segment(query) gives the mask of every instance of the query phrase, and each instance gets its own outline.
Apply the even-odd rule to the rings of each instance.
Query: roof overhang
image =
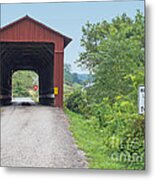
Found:
[[[49,27],[42,23],[37,20],[34,19],[27,15],[15,21],[0,28],[0,32],[2,32],[15,25],[25,20],[28,20],[35,23],[43,28],[56,34],[60,36],[64,39],[64,49],[72,40],[71,38],[66,36],[55,30],[50,27]]]

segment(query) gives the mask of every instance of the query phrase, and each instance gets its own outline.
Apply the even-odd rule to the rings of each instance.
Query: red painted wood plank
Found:
[[[27,16],[24,17],[2,28],[0,28],[0,42],[43,42],[54,43],[55,48],[54,57],[54,86],[58,87],[59,89],[59,94],[56,96],[55,101],[55,106],[62,107],[63,107],[63,78],[64,58],[64,49],[71,40],[71,39],[50,28],[43,24]]]

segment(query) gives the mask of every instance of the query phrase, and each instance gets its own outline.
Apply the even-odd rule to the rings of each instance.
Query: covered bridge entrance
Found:
[[[70,43],[71,39],[33,19],[28,16],[26,16],[0,29],[0,101],[1,105],[10,104],[12,100],[12,76],[15,71],[20,70],[33,70],[38,74],[39,78],[39,102],[42,104],[53,105],[57,107],[63,107],[63,79],[64,57],[64,48]],[[58,92],[54,97],[54,88],[58,88]]]

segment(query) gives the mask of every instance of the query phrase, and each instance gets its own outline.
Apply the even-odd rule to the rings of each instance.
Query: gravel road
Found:
[[[66,116],[62,110],[58,108],[47,107],[43,106],[9,106],[1,108],[1,166],[22,167],[41,167],[64,168],[87,168],[87,163],[83,151],[79,150],[76,145],[72,136],[69,130],[69,125],[68,120]]]

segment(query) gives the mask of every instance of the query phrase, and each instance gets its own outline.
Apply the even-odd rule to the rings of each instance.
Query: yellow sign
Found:
[[[58,95],[58,87],[54,87],[54,95]]]

